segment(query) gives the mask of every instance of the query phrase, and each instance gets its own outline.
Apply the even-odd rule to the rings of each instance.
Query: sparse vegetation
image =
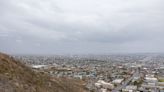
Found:
[[[160,79],[157,81],[161,82],[164,82],[164,79]]]
[[[80,82],[75,80],[63,79],[53,78],[53,82],[52,80],[48,75],[44,74],[37,73],[33,71],[28,67],[18,61],[17,61],[13,58],[7,55],[0,53],[0,92],[85,92],[83,88],[80,84]]]

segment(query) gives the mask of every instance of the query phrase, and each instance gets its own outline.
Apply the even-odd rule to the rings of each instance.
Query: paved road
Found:
[[[128,84],[134,77],[139,75],[139,73],[138,68],[133,75],[129,78],[121,85],[117,87],[113,90],[111,91],[114,92],[120,92],[118,91],[126,87]]]

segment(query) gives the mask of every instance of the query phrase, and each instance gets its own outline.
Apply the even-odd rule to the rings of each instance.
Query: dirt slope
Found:
[[[28,67],[18,61],[17,61],[12,57],[8,55],[1,53],[0,54],[0,92],[86,92],[83,87],[83,86],[80,85],[80,82],[72,80],[64,79],[62,79],[54,78],[53,81],[49,79],[51,79],[49,76],[37,73],[36,73],[33,71]]]

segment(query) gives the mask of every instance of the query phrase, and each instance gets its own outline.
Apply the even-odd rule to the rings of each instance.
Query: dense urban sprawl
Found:
[[[33,68],[34,71],[41,72],[47,74],[51,76],[51,78],[55,77],[75,79],[84,81],[83,84],[90,92],[164,92],[164,55],[160,54],[133,54],[129,55],[129,54],[124,55],[120,54],[121,55],[65,55],[43,56],[15,56],[16,58],[21,60],[24,63],[29,66]]]

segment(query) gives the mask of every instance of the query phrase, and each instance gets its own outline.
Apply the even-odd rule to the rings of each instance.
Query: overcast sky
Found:
[[[127,53],[150,52],[164,52],[164,0],[0,0],[0,51],[15,54],[93,54],[116,53]]]

